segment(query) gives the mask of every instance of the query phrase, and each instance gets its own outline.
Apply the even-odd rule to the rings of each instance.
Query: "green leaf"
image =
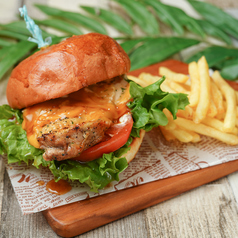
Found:
[[[198,40],[182,38],[174,37],[160,37],[162,38],[157,38],[146,41],[143,45],[139,46],[130,56],[131,62],[131,70],[133,70],[147,66],[161,61],[185,48],[199,43],[199,41]]]
[[[16,22],[12,22],[4,25],[0,25],[3,28],[12,32],[18,33],[21,34],[28,36],[31,36],[31,34],[26,27],[26,25],[25,21],[14,21]],[[49,36],[53,37],[56,35],[52,34],[51,34],[41,29],[43,38],[45,38]]]
[[[221,71],[221,76],[226,79],[229,80],[236,80],[238,77],[238,58],[230,60],[228,60],[225,62]]]
[[[1,36],[5,36],[16,39],[21,40],[22,40],[26,41],[28,38],[28,36],[18,33],[6,30],[0,30],[0,34]]]
[[[99,18],[119,31],[124,33],[128,35],[132,35],[133,33],[131,26],[120,16],[114,13],[112,15],[112,12],[101,8],[92,7],[84,6],[79,6],[83,9],[89,13]]]
[[[10,46],[16,44],[13,42],[11,42],[0,38],[0,47]]]
[[[192,0],[188,0],[189,2],[197,12],[201,15],[208,21],[214,25],[221,29],[225,32],[237,38],[238,38],[238,20],[234,18],[230,15],[224,12],[224,11],[217,7],[211,4],[205,2]]]
[[[103,34],[107,34],[107,32],[104,26],[102,25],[97,21],[81,14],[80,13],[64,11],[61,10],[56,8],[49,7],[45,5],[43,5],[35,4],[35,6],[48,15],[63,18],[72,21],[81,25],[96,32]]]
[[[171,12],[169,7],[167,5],[160,3],[162,2],[151,0],[144,0],[142,1],[154,8],[155,11],[157,15],[161,20],[162,21],[172,27],[174,31],[178,33],[180,35],[182,35],[184,32],[182,25],[178,22],[177,17],[177,15],[174,15],[173,12]]]
[[[215,37],[219,38],[225,42],[229,45],[233,44],[232,43],[231,38],[221,30],[217,27],[207,21],[203,20],[196,20],[197,22],[207,34]]]
[[[65,32],[75,35],[79,35],[83,34],[81,30],[79,28],[72,24],[62,20],[58,19],[52,19],[38,20],[34,19],[34,20],[36,24],[48,26]]]
[[[167,118],[163,112],[163,109],[166,108],[170,111],[176,120],[176,114],[179,109],[184,109],[189,103],[187,95],[183,94],[172,94],[167,92],[163,92],[160,88],[161,85],[165,79],[163,76],[161,79],[154,83],[144,88],[132,81],[128,80],[130,84],[130,94],[134,101],[129,102],[127,105],[131,110],[134,121],[133,127],[134,129],[132,132],[135,137],[139,134],[138,131],[142,129],[149,131],[154,127],[161,125],[165,126],[168,122]]]
[[[133,49],[141,43],[141,44],[145,41],[149,39],[153,39],[151,38],[145,37],[147,38],[143,38],[132,40],[128,40],[120,44],[127,54],[130,54]]]
[[[6,47],[0,50],[0,60],[1,58],[0,65],[0,78],[2,78],[2,77],[7,71],[9,69],[13,66],[20,60],[31,50],[37,46],[36,44],[31,42],[25,41],[20,41],[19,43],[15,44],[12,46]]]
[[[215,67],[220,68],[219,65],[223,62],[227,60],[232,58],[237,57],[238,53],[238,49],[232,49],[219,46],[211,46],[213,47],[209,47],[204,50],[199,52],[188,59],[187,58],[186,62],[189,63],[193,61],[198,61],[203,55],[205,56],[208,63],[209,67]]]
[[[158,35],[159,33],[159,25],[156,19],[151,12],[148,11],[145,5],[141,3],[136,1],[120,0],[114,0],[116,1],[124,8],[127,13],[132,19],[133,21],[139,25],[142,30],[150,35]]]

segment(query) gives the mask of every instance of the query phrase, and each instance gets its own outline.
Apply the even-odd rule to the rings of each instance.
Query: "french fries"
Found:
[[[199,98],[199,102],[198,102],[194,117],[194,119],[193,119],[195,123],[199,123],[205,118],[207,113],[209,109],[210,101],[210,81],[209,70],[208,65],[204,56],[198,61],[198,68],[200,81]]]
[[[186,75],[174,72],[164,67],[160,67],[158,71],[160,75],[165,75],[166,79],[161,86],[161,90],[173,93],[184,93],[188,94],[190,104],[185,107],[185,110],[178,110],[177,115],[177,119],[173,120],[172,114],[166,108],[163,111],[168,119],[168,124],[165,126],[160,126],[161,131],[167,141],[179,140],[180,142],[187,143],[198,143],[201,139],[200,135],[208,136],[214,138],[230,145],[238,145],[238,91],[234,90],[221,76],[218,71],[215,71],[210,78],[207,61],[204,56],[197,62],[191,62],[188,67],[190,78]],[[129,78],[135,81],[144,87],[153,83],[159,79],[159,76],[154,76],[144,73],[134,80],[131,76]]]
[[[159,70],[159,75],[165,76],[173,81],[180,83],[186,83],[186,82],[189,78],[188,76],[183,74],[177,73],[176,73],[165,67],[160,67]]]

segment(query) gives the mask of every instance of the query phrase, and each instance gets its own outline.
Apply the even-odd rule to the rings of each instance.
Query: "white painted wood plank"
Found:
[[[238,172],[234,173],[228,176],[227,177],[230,184],[230,186],[232,190],[237,203],[238,203]]]
[[[237,204],[234,198],[228,182],[226,178],[219,180],[215,183],[208,184],[181,195],[168,201],[147,209],[146,211],[148,230],[150,237],[181,237],[185,238],[194,237],[237,237],[238,231],[238,218],[237,214],[238,210]]]

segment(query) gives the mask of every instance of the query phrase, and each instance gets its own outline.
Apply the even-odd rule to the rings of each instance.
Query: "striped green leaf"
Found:
[[[11,42],[0,38],[0,47],[4,47],[13,45],[14,44],[16,43],[12,42]]]
[[[73,35],[79,35],[83,34],[82,32],[79,28],[72,24],[62,20],[58,19],[52,19],[38,20],[34,19],[34,20],[36,24],[48,26],[62,31],[65,32],[69,33]]]
[[[176,32],[180,35],[181,35],[184,33],[183,26],[179,23],[177,19],[177,15],[175,15],[171,12],[169,7],[167,5],[160,3],[162,2],[151,0],[144,0],[142,1],[152,7],[155,11],[157,15],[160,19],[162,21],[170,26]]]
[[[56,8],[49,7],[45,5],[41,5],[37,4],[35,6],[41,10],[41,11],[50,16],[53,16],[66,19],[72,21],[85,27],[96,32],[104,34],[107,34],[107,32],[104,26],[102,25],[97,21],[81,14],[80,13],[64,11]]]
[[[114,13],[112,15],[112,12],[104,9],[93,7],[83,6],[79,6],[83,9],[89,13],[100,19],[113,27],[119,31],[124,33],[128,35],[132,35],[133,33],[131,26],[120,16]]]
[[[222,40],[228,44],[229,45],[233,44],[232,43],[231,38],[226,34],[219,28],[207,21],[203,20],[196,20],[197,22],[205,32],[209,35],[213,36]]]
[[[229,59],[232,59],[238,56],[238,49],[232,49],[219,46],[214,46],[206,48],[206,49],[199,52],[188,59],[187,58],[186,62],[189,63],[193,61],[198,61],[203,55],[205,56],[208,63],[209,67],[215,67],[219,69],[222,68],[223,62],[224,62]]]
[[[37,46],[36,44],[31,42],[25,41],[20,41],[20,42],[11,46],[5,47],[4,48],[0,50],[0,80],[4,74],[20,60],[31,50]]]
[[[147,41],[142,45],[137,48],[130,56],[131,62],[131,70],[134,70],[140,68],[159,62],[180,51],[181,50],[194,45],[198,44],[200,41],[192,39],[173,37],[160,37],[162,38],[157,38],[151,39]]]
[[[238,20],[234,18],[219,8],[211,4],[205,2],[192,0],[188,0],[194,9],[208,21],[214,25],[221,29],[225,32],[231,35],[236,38],[238,38]]]
[[[134,22],[138,24],[143,31],[150,35],[158,35],[159,33],[159,26],[158,22],[151,12],[147,10],[146,5],[136,1],[120,0],[114,0],[116,1],[124,8],[127,13],[132,19]]]

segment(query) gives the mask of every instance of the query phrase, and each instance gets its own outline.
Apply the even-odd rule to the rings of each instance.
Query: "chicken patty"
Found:
[[[78,156],[83,151],[98,143],[103,139],[105,132],[110,126],[112,122],[109,120],[105,120],[99,119],[95,121],[83,122],[77,118],[69,118],[57,120],[46,125],[42,129],[42,134],[37,139],[40,144],[40,148],[45,150],[45,154],[44,152],[43,157],[46,161],[54,159],[59,161]]]

